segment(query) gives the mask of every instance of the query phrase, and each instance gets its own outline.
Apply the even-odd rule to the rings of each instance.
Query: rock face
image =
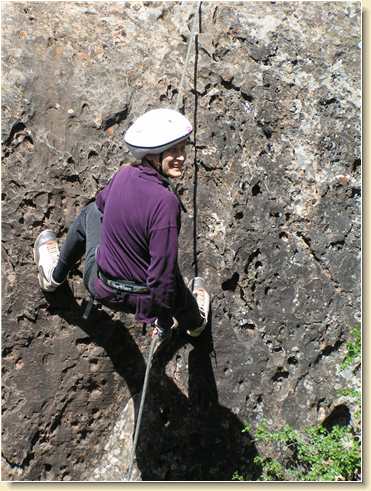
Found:
[[[254,427],[264,416],[275,429],[287,422],[298,428],[327,418],[338,405],[337,389],[351,384],[355,374],[339,375],[337,369],[349,331],[360,318],[360,101],[360,2],[206,2],[201,5],[200,30],[186,73],[182,109],[196,125],[188,157],[189,165],[177,188],[187,210],[183,217],[180,264],[187,280],[196,273],[205,277],[213,297],[211,327],[197,342],[179,335],[157,352],[153,365],[136,459],[135,480],[230,480],[235,469],[244,469],[255,480],[260,472],[250,463],[258,451],[248,433],[240,433],[246,421]],[[62,241],[76,213],[107,181],[120,165],[133,161],[121,135],[137,116],[150,108],[174,106],[184,66],[195,2],[80,3],[76,2],[10,2],[3,5],[2,171],[3,227],[2,429],[3,480],[121,480],[127,468],[135,413],[138,405],[150,340],[130,316],[99,309],[83,322],[81,314],[85,296],[80,263],[71,273],[69,283],[49,298],[39,290],[32,254],[33,241],[44,227],[53,228]]]

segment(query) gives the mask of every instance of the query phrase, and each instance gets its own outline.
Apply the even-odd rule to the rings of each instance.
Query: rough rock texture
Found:
[[[240,433],[246,420],[254,427],[263,416],[276,428],[287,422],[298,428],[324,419],[340,404],[336,390],[353,383],[358,374],[339,375],[337,369],[349,331],[360,318],[360,35],[360,2],[205,2],[201,8],[201,30],[186,75],[183,108],[196,125],[187,171],[177,186],[188,212],[183,217],[180,263],[188,280],[195,272],[205,276],[213,296],[211,327],[197,343],[179,335],[156,354],[145,409],[134,478],[145,480],[230,480],[235,469],[244,469],[255,479],[260,471],[249,464],[257,451],[248,433]],[[130,443],[150,340],[131,317],[101,309],[84,322],[81,317],[81,305],[85,297],[80,264],[71,274],[70,282],[55,295],[44,296],[38,286],[32,255],[33,240],[44,227],[53,228],[62,241],[75,214],[107,181],[119,165],[132,161],[121,135],[136,117],[149,108],[174,105],[184,64],[195,4],[190,2],[131,2],[127,3],[21,2],[2,4],[2,153],[3,377],[2,433],[3,480],[121,480],[127,468]]]

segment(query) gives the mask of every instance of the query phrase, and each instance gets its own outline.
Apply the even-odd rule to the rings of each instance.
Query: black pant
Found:
[[[93,202],[83,208],[69,229],[66,240],[62,246],[59,260],[53,274],[54,281],[61,282],[65,280],[69,272],[77,261],[85,254],[85,262],[83,276],[84,285],[91,294],[95,297],[94,284],[97,274],[97,267],[95,257],[95,252],[100,240],[100,234],[102,214],[98,209],[95,202]]]
[[[94,286],[97,276],[97,266],[95,256],[96,249],[100,241],[100,234],[102,219],[102,213],[98,209],[94,201],[82,209],[69,229],[66,240],[63,245],[58,263],[53,273],[54,280],[60,283],[65,280],[69,272],[77,261],[85,254],[85,262],[83,274],[84,285],[94,298],[96,295]],[[194,296],[185,284],[183,277],[179,272],[177,275],[177,289],[173,316],[177,319],[181,328],[188,329],[194,329],[200,326],[203,320],[200,314],[197,303]],[[133,307],[129,303],[119,303],[119,309],[125,312],[134,313]],[[109,307],[113,307],[113,303],[109,302],[105,304]]]

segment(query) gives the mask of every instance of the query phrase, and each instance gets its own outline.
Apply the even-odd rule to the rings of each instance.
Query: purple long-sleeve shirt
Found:
[[[156,317],[171,319],[175,300],[178,246],[178,236],[180,229],[180,202],[167,183],[149,163],[136,166],[124,166],[114,175],[109,183],[96,197],[96,205],[103,214],[100,243],[96,256],[98,267],[109,276],[146,284],[150,290],[150,294],[128,295],[128,301],[136,304],[136,319],[145,322],[152,323]],[[96,293],[103,296],[107,290],[100,279],[96,281]]]

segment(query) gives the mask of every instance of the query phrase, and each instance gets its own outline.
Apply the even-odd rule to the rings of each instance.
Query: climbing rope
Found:
[[[144,403],[149,379],[149,375],[156,343],[159,339],[158,336],[154,335],[151,342],[147,363],[141,398],[133,443],[129,466],[125,481],[131,481],[137,443],[138,439],[142,416]],[[196,30],[199,20],[199,16],[201,1],[198,1],[195,7],[193,23],[188,45],[187,52],[182,75],[179,86],[175,109],[178,110],[181,102],[184,81],[190,56],[192,44],[196,36]]]
[[[189,61],[193,41],[195,42],[196,54],[194,72],[194,79],[196,85],[197,65],[197,52],[198,54],[197,45],[198,47],[197,41],[198,31],[196,34],[197,25],[200,25],[200,21],[201,1],[198,1],[195,7],[192,28],[188,43],[188,47],[181,80],[179,86],[175,109],[178,110],[181,102],[185,76]],[[197,247],[196,241],[197,229],[197,205],[196,200],[198,175],[197,158],[197,148],[196,144],[197,128],[197,91],[195,86],[195,96],[196,100],[195,104],[194,123],[194,146],[195,150],[194,159],[194,187],[193,206],[194,210],[193,225],[193,259],[195,274],[195,276],[198,276],[198,270]],[[180,199],[183,211],[186,211],[183,204]]]
[[[129,469],[125,480],[130,482],[132,473],[135,455],[136,448],[139,434],[144,403],[148,384],[149,379],[149,375],[153,356],[156,343],[159,339],[157,335],[153,335],[151,343],[150,348],[145,375],[142,392],[137,422],[134,437],[133,445],[130,460]]]
[[[201,2],[202,1],[198,1],[195,8],[194,15],[193,23],[190,37],[188,43],[188,47],[182,75],[178,90],[178,93],[176,102],[175,109],[178,110],[180,105],[181,100],[184,81],[187,68],[191,51],[192,43],[195,37],[196,28],[198,23],[199,17],[199,13]]]

